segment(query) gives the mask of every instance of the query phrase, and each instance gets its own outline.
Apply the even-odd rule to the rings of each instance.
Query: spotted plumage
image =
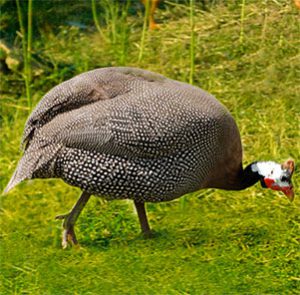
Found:
[[[111,199],[133,199],[137,206],[143,230],[147,230],[147,226],[143,228],[143,210],[137,205],[146,202],[158,202],[171,200],[190,192],[209,187],[228,189],[242,189],[258,181],[262,176],[250,169],[242,170],[242,148],[238,129],[232,117],[223,105],[211,95],[199,88],[167,78],[161,75],[135,68],[115,67],[94,70],[77,76],[55,87],[45,95],[27,120],[22,141],[24,148],[24,154],[15,172],[6,189],[6,192],[23,180],[34,178],[60,178],[69,184],[79,187],[85,192],[79,202],[79,214],[91,194]],[[72,241],[76,241],[74,232],[70,229],[73,225],[68,227],[67,234],[72,236]]]
[[[26,147],[22,165],[37,162],[22,169],[16,175],[17,179],[45,177],[58,177],[93,194],[112,199],[125,198],[154,202],[173,199],[189,192],[202,188],[211,169],[216,168],[218,160],[226,151],[222,145],[228,133],[228,121],[232,121],[231,117],[224,107],[212,96],[200,89],[150,72],[131,68],[106,68],[85,73],[59,85],[46,94],[27,121],[23,137]]]

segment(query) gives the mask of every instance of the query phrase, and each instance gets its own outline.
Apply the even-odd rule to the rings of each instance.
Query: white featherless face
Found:
[[[288,185],[288,182],[283,180],[285,179],[285,178],[282,180],[285,170],[283,170],[281,164],[271,161],[266,161],[268,162],[258,162],[254,164],[253,164],[251,168],[253,172],[258,172],[260,175],[265,177],[266,178],[274,179],[278,184],[287,185]]]
[[[291,179],[294,169],[294,162],[291,160],[289,160],[282,164],[271,161],[261,162],[257,162],[251,165],[252,172],[256,172],[262,176],[263,176],[265,186],[274,190],[283,191],[289,199],[293,200],[294,194]]]

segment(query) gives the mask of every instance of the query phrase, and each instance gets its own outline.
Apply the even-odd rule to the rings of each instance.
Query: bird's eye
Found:
[[[286,176],[282,176],[281,179],[281,181],[288,181],[288,178]]]

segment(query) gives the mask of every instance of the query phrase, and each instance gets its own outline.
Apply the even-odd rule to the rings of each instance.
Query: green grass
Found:
[[[150,222],[156,233],[153,239],[145,239],[140,236],[138,220],[131,201],[119,201],[107,202],[99,198],[92,198],[80,217],[76,228],[81,248],[62,250],[60,246],[61,224],[54,217],[69,210],[79,195],[79,190],[69,186],[58,180],[37,180],[24,182],[9,194],[1,196],[0,293],[7,294],[300,294],[300,249],[299,174],[297,168],[293,178],[296,195],[295,201],[291,204],[281,193],[262,189],[259,184],[242,192],[229,192],[218,190],[203,190],[171,202],[147,205]],[[149,69],[182,81],[189,81],[192,66],[194,84],[208,90],[227,106],[239,125],[244,147],[245,164],[261,159],[281,161],[292,156],[299,164],[300,141],[299,136],[300,109],[299,98],[299,14],[289,1],[241,1],[242,7],[231,2],[226,6],[221,3],[212,7],[210,12],[201,11],[196,4],[192,24],[190,20],[189,0],[184,4],[165,3],[165,8],[158,11],[156,17],[161,23],[160,30],[145,32],[142,59],[138,61],[143,24],[143,17],[124,14],[123,23],[115,19],[101,25],[102,36],[95,30],[63,26],[57,32],[41,31],[39,36],[33,36],[32,51],[32,100],[35,105],[47,90],[78,73],[98,67],[124,64]],[[5,187],[20,157],[19,144],[28,111],[26,92],[21,73],[17,72],[1,77],[1,153],[0,190]],[[38,54],[50,63],[50,69],[37,63],[33,54]],[[21,47],[20,42],[16,42],[16,53]],[[191,46],[195,62],[191,63]],[[194,32],[191,42],[191,24]]]

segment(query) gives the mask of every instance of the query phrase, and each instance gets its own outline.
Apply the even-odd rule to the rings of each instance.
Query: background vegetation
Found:
[[[1,190],[5,187],[20,157],[19,144],[24,124],[32,106],[53,86],[79,73],[99,67],[123,65],[140,67],[161,73],[171,78],[192,83],[212,93],[229,109],[239,125],[244,147],[245,164],[261,159],[282,161],[289,157],[299,160],[300,141],[299,136],[299,12],[290,0],[238,1],[164,1],[155,14],[161,28],[151,31],[146,28],[142,5],[136,1],[73,1],[71,6],[69,1],[5,1],[1,0],[1,156]],[[291,203],[279,193],[263,189],[258,185],[241,192],[229,192],[218,190],[207,190],[193,193],[172,202],[148,205],[148,213],[152,227],[156,232],[154,239],[146,240],[139,235],[139,225],[131,201],[107,201],[93,197],[78,220],[77,231],[82,248],[63,251],[60,247],[61,224],[53,217],[70,209],[80,192],[58,180],[33,180],[20,185],[8,195],[1,196],[1,279],[0,294],[300,294],[300,229],[299,198],[297,194],[300,173],[296,171],[294,178],[296,195],[295,202]]]

